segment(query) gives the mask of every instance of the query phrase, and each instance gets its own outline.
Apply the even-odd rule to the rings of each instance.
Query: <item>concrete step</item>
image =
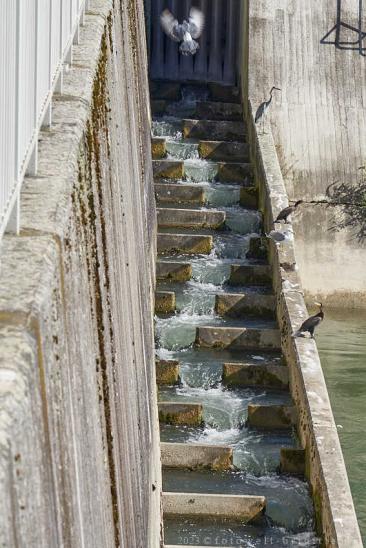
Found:
[[[181,282],[185,282],[191,279],[192,275],[192,268],[191,264],[187,263],[176,262],[170,261],[169,262],[157,261],[156,266],[156,276],[157,280],[162,281]]]
[[[288,429],[297,425],[297,411],[295,406],[277,405],[266,405],[248,404],[248,414],[247,425],[260,429],[270,430],[283,429]]]
[[[216,295],[215,302],[215,310],[217,314],[230,317],[237,318],[249,316],[256,316],[274,318],[275,316],[275,297],[271,295],[256,293],[249,293],[232,294],[234,293],[220,293]]]
[[[231,121],[198,120],[191,119],[182,119],[182,129],[184,138],[205,139],[211,139],[221,141],[234,141],[241,142],[245,140],[246,136],[245,126],[243,122]]]
[[[165,158],[167,154],[166,143],[166,139],[163,137],[152,137],[151,140],[151,144],[152,158],[155,159],[161,159]]]
[[[160,100],[179,101],[181,98],[181,84],[176,82],[154,81],[150,81],[150,95],[153,100],[155,99]]]
[[[241,104],[210,101],[198,101],[196,104],[196,114],[198,118],[210,120],[235,121],[243,121],[243,115],[242,108]]]
[[[227,519],[231,521],[239,521],[243,523],[247,523],[259,516],[265,511],[266,501],[265,497],[260,496],[242,495],[206,494],[198,493],[186,493],[164,492],[162,498],[164,516],[187,516],[205,518],[214,518]]]
[[[215,83],[209,83],[208,86],[210,92],[210,96],[211,100],[232,103],[241,103],[241,97],[239,88],[234,86]]]
[[[158,386],[175,385],[179,383],[179,369],[180,365],[179,361],[175,360],[166,360],[158,359],[155,361],[156,369],[156,381]]]
[[[218,229],[224,225],[226,217],[226,212],[215,210],[182,209],[170,208],[158,208],[157,213],[158,227],[170,228],[174,227],[179,228],[203,228]]]
[[[234,286],[247,285],[269,286],[272,282],[272,271],[270,265],[244,265],[232,264],[230,273],[229,284]]]
[[[258,191],[256,187],[255,186],[252,186],[248,187],[241,187],[240,190],[240,205],[245,208],[250,209],[258,209]]]
[[[161,233],[157,233],[157,249],[158,253],[193,254],[209,254],[213,246],[213,239],[211,235],[194,235]]]
[[[176,308],[176,297],[174,292],[170,291],[155,291],[155,313],[161,313],[166,314],[173,313]]]
[[[232,468],[233,464],[233,449],[227,446],[191,444],[185,443],[167,443],[161,442],[161,449],[162,465],[171,468],[182,468],[194,470],[204,469],[217,470],[227,470]]]
[[[243,363],[225,363],[223,367],[222,383],[226,386],[232,388],[238,387],[257,386],[269,387],[277,389],[288,389],[289,379],[288,368],[284,366],[265,363],[256,365]]]
[[[205,201],[204,189],[196,184],[189,185],[176,183],[155,183],[155,194],[157,202],[163,204],[169,204],[173,203],[178,204],[203,204]]]
[[[252,176],[252,167],[250,163],[240,163],[222,162],[218,162],[218,170],[216,180],[222,182],[239,183],[246,187],[253,187]]]
[[[200,157],[204,159],[217,161],[240,162],[249,162],[250,149],[249,144],[246,143],[208,140],[201,140],[199,143],[198,150]]]
[[[204,326],[197,327],[195,343],[198,346],[208,348],[220,348],[241,349],[280,350],[281,346],[280,337],[280,333],[278,329],[267,329],[239,327],[231,327]]]
[[[250,242],[249,249],[246,255],[248,258],[266,260],[268,253],[268,241],[266,237],[257,236],[259,237],[251,237]]]
[[[203,424],[203,408],[201,404],[191,403],[165,402],[158,402],[159,422],[167,424],[193,426],[199,426]]]
[[[300,448],[281,448],[280,453],[280,472],[286,474],[304,476],[305,474],[305,450]]]
[[[182,179],[184,176],[184,162],[181,160],[168,160],[165,159],[161,160],[153,160],[153,170],[154,178],[159,179],[159,178],[172,179]]]

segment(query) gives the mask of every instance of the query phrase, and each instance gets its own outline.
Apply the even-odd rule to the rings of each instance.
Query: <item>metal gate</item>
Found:
[[[197,80],[205,82],[216,82],[230,84],[237,84],[237,58],[241,4],[241,0],[151,0],[150,35],[150,75],[152,79],[162,79],[178,81],[186,81]],[[183,56],[178,52],[179,45],[167,37],[161,29],[159,17],[162,11],[166,8],[170,9],[179,22],[188,18],[189,10],[192,5],[202,10],[205,15],[205,28],[199,40],[200,48],[195,56]]]

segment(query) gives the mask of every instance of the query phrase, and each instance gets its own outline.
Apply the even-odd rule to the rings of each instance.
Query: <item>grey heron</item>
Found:
[[[184,20],[180,25],[171,12],[167,8],[162,12],[160,17],[161,25],[165,33],[173,40],[181,43],[178,50],[184,55],[194,55],[199,48],[199,44],[194,40],[199,38],[202,33],[204,26],[204,20],[205,18],[203,12],[192,6],[189,13],[189,21]]]
[[[311,338],[314,338],[314,331],[317,326],[323,321],[324,315],[322,303],[315,302],[316,305],[320,307],[319,312],[315,315],[311,316],[302,323],[302,324],[295,334],[293,335],[294,337],[303,336],[303,334],[307,332],[310,333]]]
[[[281,89],[274,86],[273,86],[270,91],[270,97],[268,101],[265,101],[260,104],[256,112],[255,117],[255,122],[256,124],[260,121],[262,120],[262,124],[263,132],[264,134],[264,122],[265,116],[271,103],[273,96],[273,94],[272,96],[274,90],[281,91]]]
[[[274,222],[275,223],[283,220],[286,224],[288,222],[287,219],[296,209],[299,205],[303,203],[303,200],[297,200],[294,205],[290,206],[287,207],[280,211],[280,212]]]

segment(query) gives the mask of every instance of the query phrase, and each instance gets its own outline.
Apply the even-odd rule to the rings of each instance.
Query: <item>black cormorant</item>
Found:
[[[312,339],[314,336],[314,331],[317,326],[323,321],[324,317],[324,313],[322,307],[322,303],[314,303],[321,308],[316,315],[311,316],[305,320],[297,331],[294,335],[294,337],[301,336],[306,332],[310,333]]]
[[[274,223],[284,220],[286,224],[288,222],[287,219],[296,209],[302,202],[303,204],[303,200],[298,200],[294,205],[284,208],[278,215]]]

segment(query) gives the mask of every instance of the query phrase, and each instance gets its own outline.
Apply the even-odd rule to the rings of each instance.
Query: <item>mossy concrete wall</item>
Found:
[[[149,107],[143,8],[141,0],[91,0],[80,35],[80,45],[73,47],[73,64],[65,74],[62,94],[54,97],[52,127],[41,132],[39,143],[39,169],[36,177],[25,178],[21,199],[21,231],[19,236],[6,236],[1,245],[0,291],[0,546],[36,548],[66,547],[158,547],[160,543],[160,461],[153,336],[156,222],[151,165]]]

